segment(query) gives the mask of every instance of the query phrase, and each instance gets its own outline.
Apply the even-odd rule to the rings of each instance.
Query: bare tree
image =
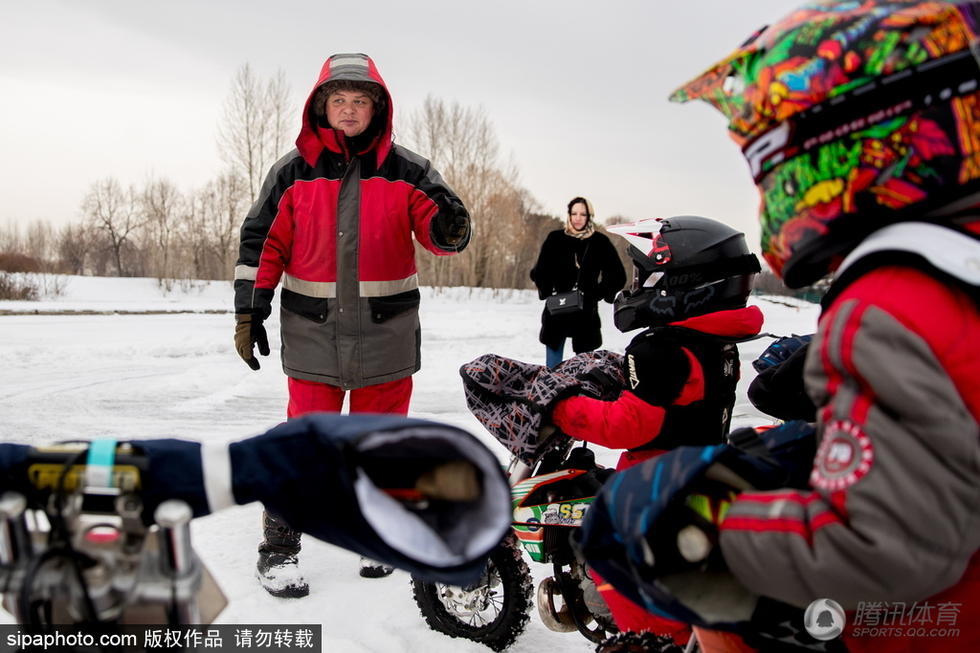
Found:
[[[607,217],[604,221],[604,223],[607,227],[621,224],[625,224],[635,222],[636,220],[632,218],[618,214],[611,216]]]
[[[429,96],[420,109],[411,114],[404,133],[411,147],[428,158],[462,199],[471,215],[473,232],[469,248],[457,257],[438,257],[420,256],[418,260],[423,282],[434,285],[458,285],[523,288],[528,286],[527,273],[533,260],[533,247],[526,244],[528,227],[535,204],[529,193],[520,187],[516,166],[499,161],[499,147],[492,124],[482,109],[469,108]]]
[[[178,234],[184,262],[189,267],[189,276],[198,279],[205,279],[214,278],[213,247],[209,241],[206,232],[206,222],[210,211],[210,199],[212,195],[209,185],[192,194],[186,203]]]
[[[226,174],[216,180],[214,188],[215,209],[207,225],[208,239],[213,245],[221,272],[215,278],[232,278],[233,268],[238,256],[238,250],[242,217],[248,208],[244,201],[244,195],[240,178],[230,174]]]
[[[113,177],[94,182],[82,203],[82,211],[88,223],[95,231],[103,236],[116,268],[117,276],[127,276],[127,268],[124,264],[124,254],[132,253],[131,236],[142,225],[136,192],[131,188],[125,191]]]
[[[219,151],[223,159],[241,173],[249,181],[250,198],[254,201],[260,181],[264,156],[262,138],[264,127],[264,119],[262,113],[259,86],[250,66],[246,62],[233,79],[231,90],[225,101],[224,110],[224,119],[218,126],[218,139]]]
[[[83,224],[68,224],[60,230],[56,238],[56,246],[59,262],[58,266],[61,271],[71,274],[80,275],[85,273],[88,260],[91,254],[92,240],[90,230]]]
[[[812,284],[801,288],[792,289],[786,286],[781,279],[774,274],[771,270],[764,266],[761,272],[756,275],[753,284],[753,294],[785,296],[801,299],[818,304],[829,289],[832,279],[832,275],[825,276]]]
[[[150,179],[145,184],[138,197],[142,228],[146,236],[144,245],[151,271],[159,279],[173,279],[176,274],[174,263],[175,234],[178,227],[179,214],[183,200],[179,191],[173,182],[165,179]]]
[[[218,128],[218,144],[220,153],[225,162],[246,180],[250,203],[256,200],[266,170],[285,152],[288,135],[288,122],[291,112],[290,90],[282,71],[263,83],[246,63],[237,71],[224,105],[224,117]]]
[[[238,234],[242,217],[247,209],[244,179],[234,174],[228,173],[217,178],[195,193],[188,204],[181,226],[181,240],[184,251],[188,254],[195,278],[220,279],[230,279],[237,256]]]
[[[283,70],[279,69],[274,76],[267,80],[264,95],[266,110],[266,123],[269,131],[270,157],[270,164],[286,153],[292,144],[290,139],[294,110],[291,98],[291,90]]]
[[[24,241],[24,253],[42,262],[44,268],[49,268],[54,255],[55,234],[51,225],[47,220],[38,219],[33,221],[27,226]]]
[[[0,228],[0,252],[21,252],[23,249],[23,240],[21,236],[19,223],[9,221]]]

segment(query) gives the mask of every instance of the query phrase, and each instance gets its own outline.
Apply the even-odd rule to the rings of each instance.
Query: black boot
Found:
[[[371,559],[361,556],[360,563],[359,576],[367,578],[379,578],[389,576],[393,571],[393,567]]]
[[[287,524],[276,516],[263,512],[263,528],[265,539],[259,546],[259,555],[256,574],[264,589],[273,596],[284,598],[299,598],[309,594],[309,587],[298,568],[298,554],[300,550],[300,532],[290,529]]]
[[[628,631],[619,633],[606,639],[596,647],[596,653],[683,653],[683,648],[675,643],[673,639],[667,636],[659,635],[648,632],[632,632]]]

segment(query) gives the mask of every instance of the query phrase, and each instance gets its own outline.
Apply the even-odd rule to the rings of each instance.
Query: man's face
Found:
[[[347,137],[356,137],[365,131],[369,125],[374,114],[374,103],[368,95],[358,91],[337,91],[330,94],[327,99],[325,109],[328,122],[331,127],[343,131]]]

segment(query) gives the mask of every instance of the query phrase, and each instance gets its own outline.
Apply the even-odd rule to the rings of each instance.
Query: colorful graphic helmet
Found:
[[[758,32],[742,48],[672,94],[672,101],[706,100],[728,118],[730,135],[741,147],[762,197],[761,216],[762,254],[790,288],[806,285],[835,269],[844,255],[871,232],[887,224],[910,219],[952,222],[940,209],[980,190],[980,70],[975,53],[980,3],[912,0],[828,0],[808,3],[780,21]]]
[[[631,287],[619,294],[614,303],[614,320],[618,329],[625,332],[637,328],[662,325],[715,311],[744,307],[751,288],[753,275],[761,270],[757,258],[749,252],[743,233],[712,219],[694,216],[679,217],[646,219],[635,223],[610,226],[607,231],[623,236],[629,243],[628,252],[634,264],[634,275]]]

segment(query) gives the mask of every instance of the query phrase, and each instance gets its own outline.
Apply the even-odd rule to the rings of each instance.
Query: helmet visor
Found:
[[[664,275],[664,271],[659,271],[646,274],[644,279],[639,268],[634,265],[632,281],[628,289],[632,294],[642,289],[655,287],[656,285]]]
[[[671,251],[666,241],[660,233],[652,233],[643,239],[643,248],[637,247],[632,239],[629,253],[634,264],[633,279],[630,290],[636,291],[641,289],[654,287],[664,275],[664,266],[671,261]]]

